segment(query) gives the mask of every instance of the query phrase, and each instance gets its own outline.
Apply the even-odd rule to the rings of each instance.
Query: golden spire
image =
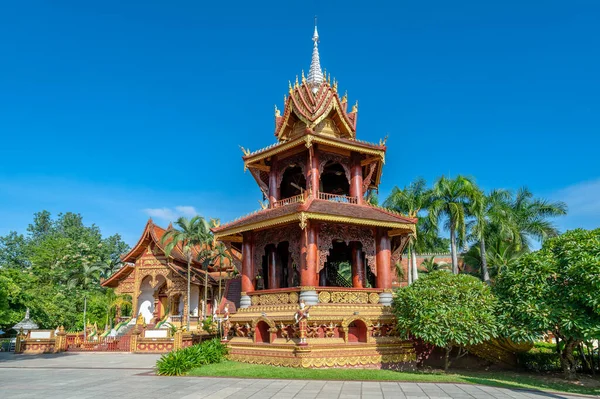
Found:
[[[337,87],[338,83],[336,79],[334,78],[333,88],[334,92],[337,92]]]
[[[295,84],[294,88],[297,88],[299,86],[298,81],[298,75],[296,75]]]
[[[301,78],[302,84],[305,84],[306,83],[306,79],[304,74],[304,70],[302,70],[301,74]]]
[[[291,95],[293,91],[292,85],[290,80],[289,82],[288,80],[289,88],[289,94]]]
[[[346,90],[343,96],[341,102],[342,100],[342,104],[343,103],[347,102],[347,97],[348,95],[347,90]]]
[[[275,112],[275,117],[280,117],[281,115],[279,109],[278,110],[277,105],[274,106]]]
[[[358,111],[358,99],[355,104],[352,108],[352,113],[357,113]]]

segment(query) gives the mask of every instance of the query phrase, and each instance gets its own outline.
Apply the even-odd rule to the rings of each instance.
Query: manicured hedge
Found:
[[[216,338],[211,340],[205,341],[200,344],[195,345],[165,354],[157,361],[156,369],[158,375],[173,376],[177,376],[185,374],[192,369],[203,365],[223,362],[227,353],[227,347],[221,343],[219,339]]]

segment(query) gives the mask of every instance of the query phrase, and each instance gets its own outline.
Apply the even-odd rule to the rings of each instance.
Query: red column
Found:
[[[279,288],[277,272],[277,255],[276,248],[273,244],[267,247],[267,252],[268,272],[269,276],[268,277],[268,289]]]
[[[254,291],[253,260],[253,245],[252,241],[253,237],[252,231],[243,233],[242,252],[242,278],[241,282],[242,288],[241,287],[242,292],[247,292]]]
[[[356,153],[352,153],[351,162],[351,172],[350,193],[350,197],[357,197],[357,203],[361,205],[363,196],[362,193],[363,179],[361,161],[360,154]]]
[[[391,246],[390,239],[385,229],[377,228],[376,231],[376,252],[377,274],[376,284],[378,288],[387,289],[391,289],[392,285],[391,272]]]
[[[319,259],[317,242],[318,230],[316,225],[312,222],[308,221],[305,229],[301,233],[301,248],[300,271],[300,285],[304,287],[309,286],[318,287],[318,279],[317,268]]]
[[[318,145],[314,144],[309,148],[308,155],[306,172],[307,176],[306,177],[307,185],[312,188],[312,193],[315,199],[318,197],[319,188],[320,184],[319,167],[319,153],[317,150],[317,146]]]
[[[363,260],[362,253],[359,242],[351,242],[352,248],[352,283],[354,288],[364,288],[364,264]]]
[[[270,172],[269,170],[269,196],[270,208],[274,207],[275,202],[279,200],[279,191],[277,187],[277,173],[278,169],[277,160],[275,156],[272,157]]]

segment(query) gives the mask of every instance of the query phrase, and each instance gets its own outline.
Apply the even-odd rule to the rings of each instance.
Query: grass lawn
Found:
[[[563,380],[559,376],[551,375],[502,371],[479,372],[463,371],[453,371],[449,374],[430,372],[399,372],[388,370],[364,369],[301,369],[249,364],[231,361],[203,366],[189,371],[190,376],[208,376],[254,378],[294,379],[387,381],[426,382],[480,384],[505,388],[536,389],[594,395],[600,395],[600,379],[583,378],[579,381],[571,383]]]

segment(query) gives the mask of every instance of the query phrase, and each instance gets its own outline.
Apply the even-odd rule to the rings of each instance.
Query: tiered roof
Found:
[[[304,220],[316,220],[347,223],[377,227],[385,227],[401,230],[405,232],[414,232],[417,220],[386,209],[367,204],[360,205],[313,198],[309,196],[305,202],[292,204],[261,210],[228,223],[212,229],[216,237],[221,240],[237,239],[236,235],[245,231],[253,230],[296,222],[300,223]]]
[[[152,243],[162,252],[165,253],[165,246],[169,241],[162,243],[162,238],[168,229],[162,228],[149,219],[141,236],[138,242],[129,252],[121,257],[125,265],[106,280],[102,282],[103,286],[110,287],[117,286],[119,282],[128,276],[134,269],[133,263],[142,255],[148,246]],[[181,277],[187,279],[187,259],[183,251],[182,245],[180,244],[174,247],[169,256],[168,267]],[[197,260],[201,248],[192,248],[193,255],[191,272],[192,276],[192,282],[198,284],[204,284],[205,275],[208,277],[208,283],[213,285],[218,282],[208,273],[203,270],[201,262]],[[223,266],[223,270],[225,271],[234,267],[228,259],[224,259]],[[233,248],[229,248],[235,264],[235,258],[241,258],[241,254]],[[218,258],[213,269],[218,271],[220,264]]]

